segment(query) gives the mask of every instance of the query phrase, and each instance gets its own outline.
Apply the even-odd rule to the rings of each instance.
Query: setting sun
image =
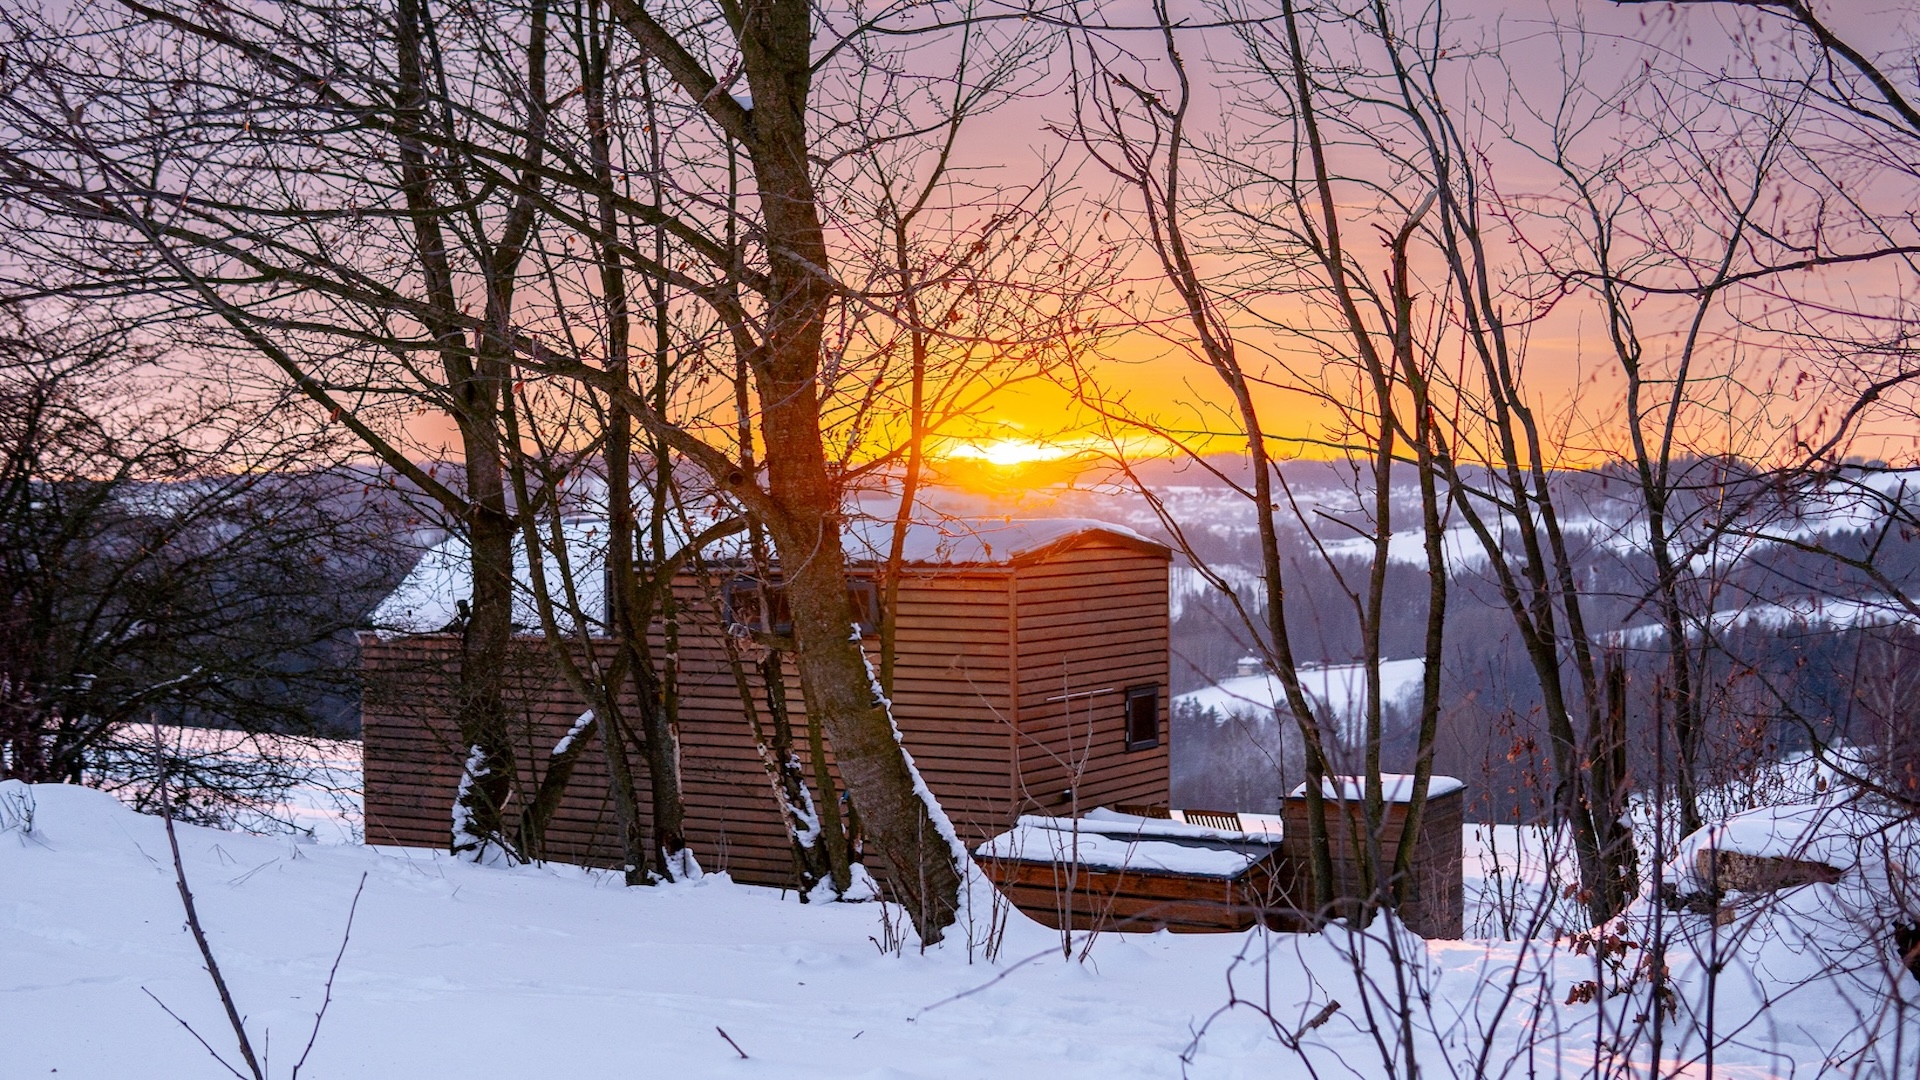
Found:
[[[1059,460],[1074,455],[1074,450],[1024,439],[1003,438],[984,442],[969,442],[960,444],[939,455],[945,458],[971,460],[994,465],[1011,466]]]

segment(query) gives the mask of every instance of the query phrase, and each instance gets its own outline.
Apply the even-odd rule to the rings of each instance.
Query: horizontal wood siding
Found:
[[[1270,917],[1277,892],[1272,883],[1279,858],[1277,854],[1264,858],[1233,878],[1207,877],[1141,870],[1098,870],[1063,862],[1005,859],[979,860],[983,870],[1012,904],[1044,925],[1057,929],[1143,932],[1166,929],[1176,932],[1241,932]]]
[[[953,568],[911,573],[903,580],[898,614],[893,716],[921,772],[969,847],[1005,830],[1022,808],[1061,811],[1069,769],[1051,758],[1078,762],[1081,804],[1166,802],[1168,777],[1165,725],[1167,670],[1166,559],[1150,551],[1095,542],[1015,567]],[[688,839],[703,866],[751,883],[784,886],[794,881],[791,853],[728,659],[714,585],[687,575],[678,582],[680,727]],[[451,806],[466,753],[452,722],[459,641],[448,635],[364,641],[367,839],[370,843],[444,847],[448,841]],[[516,641],[507,682],[524,789],[536,786],[555,746],[586,708],[558,674],[543,640]],[[548,858],[605,867],[619,863],[603,751],[596,743],[584,753],[548,833]],[[1072,689],[1159,684],[1163,741],[1153,750],[1126,752],[1119,693],[1096,698],[1093,741],[1085,739],[1085,702],[1075,702],[1073,730],[1047,698],[1061,694],[1062,677]],[[1019,701],[1014,701],[1011,673],[1016,644],[1009,622],[1010,583],[1016,575],[1021,603]],[[797,750],[806,755],[805,703],[789,661],[786,676]],[[652,828],[641,745],[632,745],[645,826]],[[750,667],[755,715],[768,722],[764,689]],[[1016,710],[1027,745],[1018,770],[1013,763]],[[638,714],[630,696],[622,704],[630,720]],[[664,655],[664,641],[655,627],[656,656]]]
[[[1073,814],[1101,805],[1131,804],[1164,805],[1168,800],[1169,758],[1167,714],[1169,673],[1168,561],[1165,555],[1096,540],[1017,570],[1020,737],[1017,742],[1017,778],[1022,812]],[[1127,750],[1124,719],[1125,690],[1142,684],[1159,686],[1160,744],[1152,749]]]
[[[962,839],[971,847],[1000,832],[1010,821],[1009,710],[1011,706],[1006,573],[935,573],[909,574],[903,579],[897,620],[895,681],[891,693],[893,714],[907,748]]]
[[[975,844],[1003,828],[1009,819],[1007,632],[1004,576],[913,578],[903,584],[894,713],[906,744],[964,840]],[[685,580],[675,591],[681,602],[680,729],[688,840],[704,867],[751,883],[781,886],[794,882],[791,852],[725,649],[720,622],[697,583]],[[447,635],[365,641],[366,830],[369,843],[443,847],[448,843],[451,805],[466,755],[453,723],[453,688],[458,668],[458,641]],[[532,791],[552,750],[587,707],[557,673],[544,641],[522,638],[513,651],[509,698],[524,787]],[[547,836],[549,858],[606,867],[619,863],[603,751],[596,745],[583,754]],[[785,670],[797,748],[805,755],[805,703],[790,661]],[[650,795],[639,743],[631,747],[645,825],[651,830]],[[750,668],[756,714],[768,724],[764,687]],[[630,720],[638,712],[630,693],[622,703]],[[973,629],[956,635],[957,618]]]
[[[1399,914],[1406,926],[1426,938],[1459,939],[1464,931],[1463,830],[1465,797],[1462,790],[1427,801]],[[1362,894],[1363,870],[1367,860],[1363,808],[1359,802],[1338,803],[1330,800],[1326,804],[1337,908],[1351,917],[1356,899]],[[1283,853],[1297,869],[1295,907],[1311,913],[1311,850],[1305,798],[1290,797],[1282,801]],[[1387,804],[1380,842],[1382,860],[1390,868],[1407,821],[1405,804]]]

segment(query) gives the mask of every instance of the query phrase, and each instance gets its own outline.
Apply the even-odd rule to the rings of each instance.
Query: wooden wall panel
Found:
[[[1000,718],[1009,706],[1005,576],[966,579],[916,578],[904,582],[894,715],[926,778],[964,838],[976,843],[1004,827],[1009,804],[1008,728]],[[680,690],[683,782],[688,810],[687,836],[703,866],[755,884],[788,885],[793,881],[791,854],[723,645],[718,620],[697,585],[684,582],[676,591],[682,606]],[[453,724],[451,685],[457,674],[457,640],[434,636],[362,643],[365,675],[366,818],[368,842],[440,847],[447,843],[451,805],[465,757]],[[516,644],[511,696],[525,784],[537,784],[540,763],[586,708],[554,670],[545,642],[530,638]],[[548,835],[549,858],[595,865],[618,863],[603,753],[591,747],[581,759]],[[806,747],[804,702],[789,662],[788,695],[797,746]],[[643,819],[651,817],[644,771],[638,773]],[[766,703],[756,675],[755,709],[766,723]]]
[[[1463,849],[1464,791],[1458,791],[1428,800],[1415,848],[1405,902],[1399,912],[1408,927],[1426,938],[1457,939],[1463,934],[1464,912]],[[1340,803],[1329,800],[1326,807],[1338,913],[1355,916],[1355,898],[1362,895],[1365,826],[1362,808],[1357,802]],[[1284,825],[1283,854],[1302,868],[1310,865],[1311,851],[1305,798],[1288,797],[1281,806]],[[1382,857],[1390,863],[1406,824],[1406,804],[1388,804],[1381,834]],[[1309,879],[1302,870],[1295,904],[1309,910]]]
[[[1002,830],[1023,810],[1058,812],[1069,771],[1048,754],[1085,762],[1080,803],[1165,803],[1167,788],[1165,725],[1167,670],[1166,559],[1148,552],[1094,543],[1029,565],[910,574],[902,583],[893,710],[907,747],[965,841],[974,844]],[[690,843],[707,870],[727,870],[743,882],[783,886],[793,883],[792,857],[728,662],[711,579],[704,584],[688,576],[674,590],[681,609],[680,674],[682,758]],[[447,842],[451,805],[465,755],[454,730],[451,688],[457,672],[458,642],[446,636],[364,641],[367,835],[369,842],[439,847]],[[586,708],[555,671],[543,641],[518,642],[509,681],[524,783],[535,783],[548,753]],[[603,754],[596,746],[584,753],[548,835],[549,858],[602,866],[618,863]],[[1162,743],[1153,750],[1125,752],[1118,694],[1096,701],[1095,743],[1088,754],[1045,699],[1059,695],[1062,669],[1072,688],[1091,678],[1102,686],[1161,685]],[[1021,607],[1019,700],[1009,684],[1016,645],[1008,620],[1010,585],[1017,574]],[[806,747],[804,703],[789,662],[786,678],[797,746]],[[1013,768],[1016,712],[1028,745]],[[755,686],[754,708],[765,722],[765,695]],[[643,818],[651,807],[641,770]],[[1084,701],[1075,711],[1084,730]]]
[[[1167,715],[1169,674],[1167,585],[1169,560],[1163,555],[1096,541],[1017,570],[1020,739],[1017,770],[1024,811],[1057,814],[1081,812],[1098,805],[1167,803],[1169,778]],[[1125,690],[1140,685],[1158,685],[1161,714],[1159,746],[1128,751],[1124,731]]]

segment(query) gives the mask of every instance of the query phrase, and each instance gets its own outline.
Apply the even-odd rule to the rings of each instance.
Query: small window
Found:
[[[1129,688],[1125,691],[1125,725],[1126,745],[1128,750],[1153,748],[1159,746],[1159,685],[1149,685]]]
[[[863,579],[853,579],[848,582],[848,597],[856,625],[863,636],[876,636],[879,632],[879,599],[875,581]]]
[[[791,634],[792,620],[783,586],[779,582],[763,583],[753,578],[737,578],[728,584],[725,595],[727,620],[733,630],[777,634]]]
[[[793,629],[791,610],[783,583],[776,581],[767,584],[751,578],[738,578],[729,583],[725,596],[727,622],[737,629],[780,635],[792,634]],[[856,579],[848,582],[848,599],[857,625],[864,637],[877,633],[878,596],[873,581]]]

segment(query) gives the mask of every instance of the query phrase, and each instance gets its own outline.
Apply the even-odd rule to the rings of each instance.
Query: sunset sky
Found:
[[[1649,63],[1698,74],[1736,59],[1744,25],[1761,25],[1754,62],[1777,62],[1778,24],[1726,8],[1691,10],[1610,3],[1479,0],[1449,9],[1462,50],[1497,41],[1501,47],[1447,75],[1503,197],[1521,200],[1552,193],[1558,178],[1537,156],[1546,128],[1522,106],[1546,109],[1563,93],[1567,55],[1586,49],[1582,87],[1600,98],[1630,84]],[[1114,275],[1112,289],[1137,289],[1137,298],[1106,297],[1108,327],[1142,311],[1161,318],[1156,329],[1108,329],[1078,346],[1108,405],[1176,432],[1196,449],[1229,453],[1240,447],[1216,376],[1189,351],[1187,329],[1168,307],[1137,299],[1164,294],[1154,262],[1138,247]],[[1063,137],[1073,122],[1064,54],[1058,52],[1024,95],[964,128],[957,149],[973,184],[1019,186],[1046,177],[1058,186],[1057,205],[1085,257],[1128,239],[1129,215],[1095,218],[1096,210],[1132,207],[1111,178]],[[1130,456],[1174,452],[1150,433],[1105,425],[1061,380],[1027,380],[996,393],[978,413],[953,423],[929,449],[949,475],[981,483],[1046,483],[1072,475],[1078,462],[1121,445]],[[1220,294],[1236,301],[1241,361],[1262,381],[1263,418],[1280,456],[1338,455],[1342,423],[1332,403],[1353,386],[1353,375],[1287,330],[1327,319],[1284,295],[1293,282],[1246,283],[1244,260],[1216,257]],[[1518,334],[1526,391],[1550,429],[1556,462],[1580,467],[1625,451],[1622,381],[1599,305],[1576,289]],[[1767,348],[1771,338],[1737,330],[1739,320],[1722,308],[1705,323],[1711,369],[1702,387],[1703,417],[1687,437],[1698,448],[1774,456],[1825,421],[1802,354]],[[1183,32],[1180,45],[1195,75],[1194,140],[1230,157],[1246,148],[1245,90],[1231,90],[1234,41],[1218,29]],[[1655,299],[1636,307],[1638,326],[1654,368],[1670,360],[1687,328],[1685,304]],[[1836,28],[1860,41],[1895,40],[1916,17],[1904,4],[1847,4],[1835,12]],[[1898,284],[1868,268],[1831,273],[1810,292],[1857,304],[1899,306]],[[1920,450],[1920,432],[1897,416],[1868,427],[1852,448],[1856,454],[1906,461]],[[1356,201],[1344,226],[1364,272],[1378,276],[1384,259],[1375,236],[1382,223]],[[1170,84],[1152,35],[1118,33],[1110,40],[1147,55],[1138,70],[1157,86]],[[1602,124],[1585,127],[1575,152],[1597,161],[1613,151],[1623,129]],[[411,433],[428,452],[448,442],[445,424],[424,416]],[[1772,301],[1764,291],[1734,298],[1739,318],[1752,318]],[[1437,287],[1440,267],[1416,249],[1416,273]],[[958,202],[946,210],[963,230],[982,214]],[[1720,113],[1712,136],[1738,143],[1744,136]],[[1893,205],[1912,194],[1899,188],[1865,196]],[[1525,230],[1530,245],[1553,240],[1537,221]],[[942,57],[936,49],[915,59],[931,66]],[[1577,21],[1586,35],[1577,44],[1567,28]]]

